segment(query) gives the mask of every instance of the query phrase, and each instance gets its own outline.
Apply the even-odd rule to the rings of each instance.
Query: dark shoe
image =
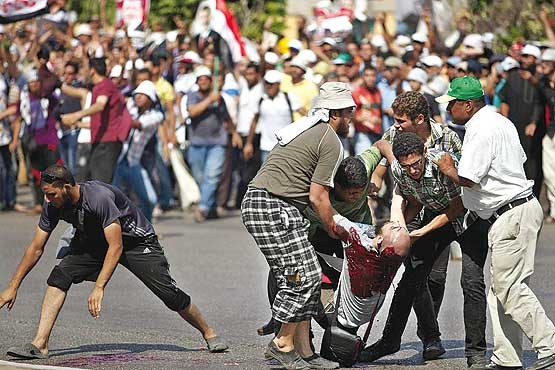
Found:
[[[22,359],[47,359],[50,355],[41,353],[37,347],[31,343],[28,343],[22,346],[9,348],[7,351],[7,355],[10,356]]]
[[[300,356],[295,350],[288,352],[281,352],[273,340],[268,344],[265,353],[265,359],[274,359],[278,361],[285,369],[290,370],[303,370],[311,368],[309,364],[304,360]]]
[[[204,340],[206,341],[209,352],[214,353],[218,353],[226,351],[229,348],[227,344],[218,336]]]
[[[422,353],[424,360],[433,360],[438,358],[443,355],[446,351],[442,345],[441,340],[437,339],[438,340],[433,340],[424,342],[423,347],[423,353]]]
[[[271,318],[270,321],[263,326],[257,329],[257,334],[260,336],[264,336],[272,334],[274,334],[275,323],[273,318]]]
[[[469,369],[475,370],[479,370],[483,369],[489,364],[485,356],[481,355],[474,355],[476,356],[471,356],[467,357],[467,365]]]
[[[548,368],[550,366],[555,364],[555,354],[551,354],[553,355],[540,359],[539,359],[531,366],[526,369],[528,370],[539,370]]]
[[[339,363],[331,361],[328,360],[321,357],[316,354],[312,356],[307,358],[303,358],[303,360],[307,362],[309,365],[311,370],[312,369],[336,369],[340,367]]]
[[[395,353],[400,350],[400,345],[394,345],[387,343],[381,339],[362,350],[359,357],[359,362],[372,362],[382,357]]]

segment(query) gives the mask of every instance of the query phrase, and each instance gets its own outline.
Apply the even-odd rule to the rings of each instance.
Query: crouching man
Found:
[[[0,293],[0,308],[6,305],[11,310],[15,303],[18,289],[24,278],[37,263],[52,232],[61,219],[72,224],[76,231],[71,243],[71,250],[52,271],[47,281],[48,286],[43,303],[38,329],[35,337],[30,343],[9,349],[7,354],[14,357],[30,359],[48,357],[48,341],[57,317],[64,303],[67,292],[72,284],[78,284],[85,280],[94,281],[95,285],[88,299],[88,310],[95,319],[100,316],[105,288],[119,262],[137,277],[170,309],[177,312],[181,317],[201,332],[211,352],[224,352],[228,347],[207,323],[188,295],[178,288],[169,271],[169,264],[159,243],[153,227],[133,203],[117,188],[99,181],[92,181],[76,184],[72,175],[64,166],[54,165],[41,172],[41,187],[46,199],[35,235],[27,249],[6,290]]]

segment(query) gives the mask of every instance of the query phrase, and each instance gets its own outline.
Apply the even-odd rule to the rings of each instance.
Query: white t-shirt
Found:
[[[237,124],[237,132],[243,136],[247,136],[249,133],[252,121],[257,111],[260,100],[264,93],[263,84],[260,82],[251,88],[250,89],[247,82],[242,76],[239,80],[239,91],[240,89],[239,106]],[[256,133],[260,133],[259,125],[257,127]]]
[[[466,129],[458,171],[459,176],[466,178],[477,184],[470,188],[463,188],[462,195],[464,206],[468,209],[476,212],[481,218],[486,219],[492,216],[493,212],[513,200],[531,195],[534,182],[526,179],[523,165],[527,158],[519,140],[519,136],[513,123],[502,115],[484,107],[477,112],[466,124]]]
[[[274,99],[270,99],[265,93],[263,99],[259,107],[256,107],[259,114],[257,129],[261,133],[260,150],[269,151],[278,143],[275,133],[287,125],[292,122],[291,112],[283,92],[279,92]],[[288,96],[291,106],[291,110],[294,112],[301,108],[301,104],[294,94],[289,93]]]

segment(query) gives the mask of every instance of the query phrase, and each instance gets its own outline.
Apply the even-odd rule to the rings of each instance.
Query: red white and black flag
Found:
[[[0,0],[0,23],[5,24],[35,17],[47,13],[49,4],[52,0]]]

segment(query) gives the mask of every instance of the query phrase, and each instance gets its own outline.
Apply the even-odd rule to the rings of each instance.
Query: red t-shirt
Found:
[[[371,132],[377,134],[382,134],[381,114],[382,116],[381,107],[382,101],[380,91],[376,88],[369,90],[363,86],[359,86],[351,93],[356,104],[355,119],[355,130],[358,132]],[[365,121],[370,122],[364,117],[369,115],[377,118],[376,122],[371,124],[371,128],[360,123],[360,121]]]
[[[91,116],[91,143],[125,141],[128,135],[131,127],[131,119],[126,107],[124,96],[110,79],[106,78],[93,87],[91,104],[94,104],[99,96],[106,96],[108,100],[104,110]]]

